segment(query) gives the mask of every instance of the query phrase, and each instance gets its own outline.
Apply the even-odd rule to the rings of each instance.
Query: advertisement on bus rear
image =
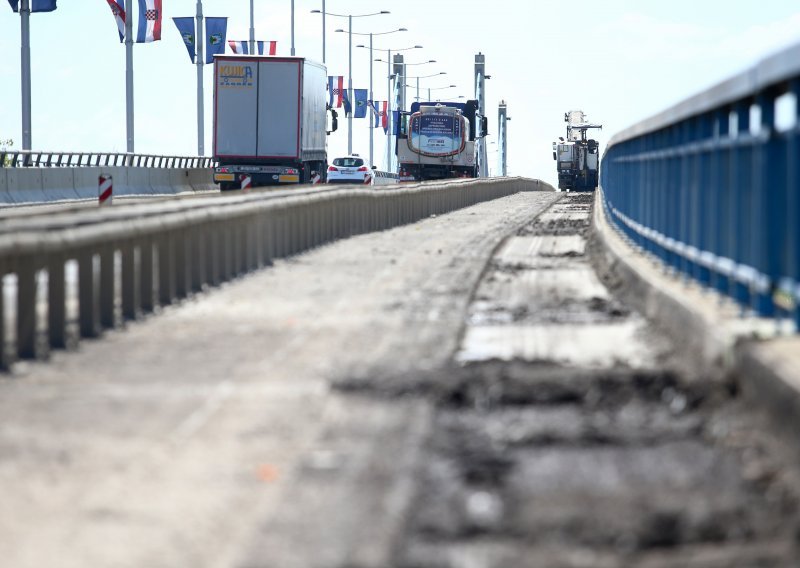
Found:
[[[423,113],[412,117],[409,130],[409,148],[414,151],[426,156],[449,156],[457,154],[462,150],[465,143],[464,132],[462,127],[463,119],[459,116]]]

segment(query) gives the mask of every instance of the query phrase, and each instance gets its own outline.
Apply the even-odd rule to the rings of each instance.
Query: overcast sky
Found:
[[[598,0],[584,1],[478,0],[436,1],[327,0],[328,12],[358,14],[390,9],[391,15],[354,19],[353,32],[376,33],[404,27],[410,31],[373,38],[375,48],[399,48],[421,44],[425,48],[405,53],[409,62],[435,59],[437,63],[408,68],[412,77],[445,71],[445,76],[419,80],[424,98],[428,89],[453,84],[459,88],[431,92],[434,98],[473,97],[474,54],[480,52],[486,55],[488,104],[491,134],[497,133],[497,104],[503,98],[508,104],[509,173],[556,181],[550,143],[564,132],[563,112],[581,108],[593,122],[602,122],[601,145],[614,133],[737,72],[784,46],[800,41],[800,4],[795,0],[732,3],[728,0]],[[125,151],[125,48],[120,44],[113,18],[105,0],[58,0],[58,11],[32,15],[33,107],[33,146],[37,150]],[[196,107],[196,70],[170,17],[194,15],[196,0],[163,0],[165,16],[163,40],[135,47],[136,152],[189,156],[197,152]],[[20,90],[20,17],[0,0],[0,139],[11,138],[21,145]],[[290,0],[255,0],[257,39],[278,40],[278,55],[290,54]],[[322,18],[310,11],[321,8],[321,0],[295,0],[297,55],[322,60]],[[228,40],[249,38],[249,0],[203,0],[206,16],[229,16]],[[347,27],[347,19],[328,17],[327,62],[330,76],[348,74],[348,36],[333,30]],[[354,88],[369,88],[369,52],[353,47]],[[354,120],[354,152],[369,156],[367,120]],[[210,153],[212,124],[212,69],[206,68],[206,148]],[[375,99],[386,99],[386,64],[373,64]],[[347,130],[345,125],[330,138],[329,156],[347,153]],[[376,165],[384,167],[385,138],[381,130],[374,131]],[[495,145],[490,146],[490,168],[496,168]],[[368,37],[354,36],[353,44],[368,43]]]

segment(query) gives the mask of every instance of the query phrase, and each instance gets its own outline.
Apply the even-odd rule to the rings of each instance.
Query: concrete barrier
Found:
[[[74,170],[66,168],[42,168],[41,172],[42,176],[42,189],[46,195],[47,201],[57,201],[74,200],[78,198],[74,185]]]
[[[127,169],[128,171],[128,183],[121,194],[128,195],[151,195],[155,193],[151,185],[149,173],[147,168],[132,167]]]
[[[174,194],[179,192],[179,190],[173,187],[171,183],[170,169],[164,169],[146,168],[148,176],[152,194]]]
[[[11,201],[10,195],[8,193],[8,178],[7,173],[9,169],[4,167],[0,167],[0,203],[10,203]]]
[[[170,185],[172,189],[175,193],[182,193],[195,192],[190,182],[189,171],[188,169],[173,168],[169,169]]]
[[[8,185],[8,189],[7,193],[12,204],[18,204],[44,202],[48,201],[47,196],[43,190],[42,173],[41,168],[9,168],[7,173]]]
[[[296,189],[281,196],[267,190],[209,199],[151,201],[130,207],[76,209],[68,224],[60,214],[51,223],[47,215],[36,216],[36,230],[17,231],[14,226],[0,226],[0,277],[15,273],[21,282],[33,282],[38,269],[60,276],[68,259],[78,261],[78,326],[81,337],[94,337],[117,324],[115,287],[119,285],[123,312],[129,319],[153,310],[156,305],[168,305],[207,285],[214,285],[270,263],[273,258],[288,256],[331,241],[370,231],[383,230],[529,189],[534,180],[519,178],[470,179],[405,185],[396,191],[379,191],[367,187]],[[37,313],[37,293],[18,297],[18,314],[25,314],[14,342],[0,332],[0,367],[7,368],[15,351],[20,358],[33,358],[41,348],[42,322],[26,315]],[[64,347],[72,322],[66,322],[67,306],[63,278],[48,280],[47,331],[51,347]],[[122,262],[118,285],[115,276],[118,256]],[[154,270],[154,256],[158,257],[158,270]],[[128,187],[141,188],[138,181]],[[142,169],[130,168],[129,175]]]
[[[219,191],[219,186],[213,182],[213,170],[210,168],[201,168],[189,170],[189,182],[194,191],[198,192],[215,191]]]

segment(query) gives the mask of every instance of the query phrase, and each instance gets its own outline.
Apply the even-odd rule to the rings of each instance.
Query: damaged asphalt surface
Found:
[[[0,480],[9,490],[0,499],[0,557],[9,568],[136,567],[504,568],[517,567],[787,568],[798,565],[800,484],[795,449],[731,380],[696,375],[663,334],[614,295],[615,281],[594,271],[589,237],[592,195],[527,192],[380,233],[363,235],[315,249],[207,293],[45,363],[21,364],[0,388]]]

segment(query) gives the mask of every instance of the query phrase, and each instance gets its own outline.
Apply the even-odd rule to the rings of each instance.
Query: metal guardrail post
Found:
[[[175,299],[175,278],[176,274],[175,253],[175,237],[171,232],[167,232],[157,241],[158,261],[158,288],[159,292],[158,297],[160,306],[167,306],[172,304]]]
[[[175,238],[175,261],[176,265],[175,282],[175,295],[177,299],[185,299],[189,294],[191,277],[192,257],[190,249],[190,240],[186,230],[177,230]]]
[[[37,298],[38,294],[37,267],[33,262],[33,258],[20,262],[16,269],[17,281],[17,354],[20,359],[35,359],[37,355]]]
[[[140,242],[139,249],[140,266],[139,267],[141,303],[141,310],[145,313],[149,313],[154,311],[156,304],[155,294],[154,247],[153,240],[149,238],[145,238]]]
[[[116,298],[116,270],[115,261],[116,255],[114,246],[110,244],[101,249],[99,254],[100,266],[99,281],[100,323],[103,328],[112,329],[116,326],[116,306],[115,302]]]
[[[61,255],[53,255],[47,260],[48,301],[48,335],[49,343],[52,348],[65,348],[67,344],[66,327],[66,303],[65,260]]]
[[[79,288],[79,316],[80,336],[89,338],[98,336],[100,332],[99,309],[99,296],[97,288],[97,280],[95,268],[96,256],[93,249],[85,249],[78,252]]]
[[[122,314],[123,318],[127,320],[135,320],[138,316],[141,300],[139,271],[141,270],[141,265],[137,266],[137,261],[138,251],[135,241],[129,240],[123,244],[121,252],[121,280]]]

